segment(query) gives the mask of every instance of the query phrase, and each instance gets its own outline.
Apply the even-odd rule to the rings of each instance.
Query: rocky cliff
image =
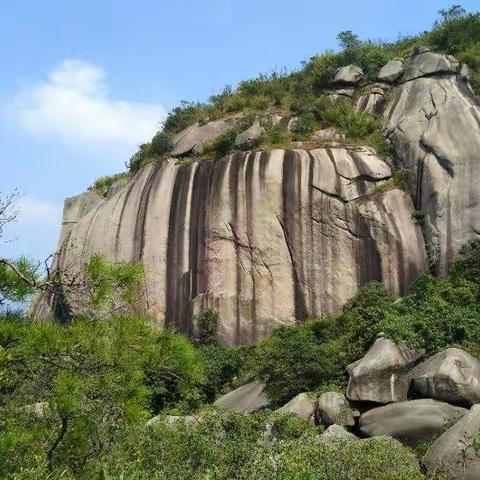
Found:
[[[220,316],[220,337],[224,344],[251,343],[266,335],[275,325],[294,322],[338,310],[363,284],[377,279],[396,293],[401,293],[426,269],[427,257],[439,272],[446,272],[453,255],[464,242],[480,231],[479,179],[480,175],[480,112],[464,69],[461,73],[455,59],[420,49],[405,61],[395,60],[380,72],[381,83],[354,90],[360,73],[358,68],[342,71],[342,89],[332,93],[332,102],[340,95],[353,96],[358,109],[384,113],[387,120],[386,136],[396,151],[396,161],[390,166],[371,149],[338,144],[339,136],[321,148],[297,148],[237,153],[216,161],[183,161],[173,158],[146,166],[125,185],[103,198],[91,192],[67,200],[56,268],[78,269],[97,252],[119,262],[142,261],[146,276],[144,309],[161,323],[189,333],[194,329],[192,317],[207,306],[217,309]],[[214,136],[228,130],[229,121],[218,120],[210,125],[192,127],[178,136],[173,151],[179,156],[199,151]],[[392,176],[392,168],[404,168],[411,172],[412,195],[395,188],[385,188],[385,184]],[[85,300],[73,293],[66,298],[73,313],[82,313]],[[32,310],[37,317],[46,316],[51,306],[45,298],[35,303]],[[349,80],[350,70],[356,77]]]

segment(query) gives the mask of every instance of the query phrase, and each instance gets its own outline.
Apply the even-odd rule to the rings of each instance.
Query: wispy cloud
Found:
[[[19,214],[17,220],[20,222],[37,223],[51,223],[57,225],[60,223],[63,205],[41,199],[28,195],[21,198],[18,203]]]
[[[65,60],[52,70],[44,81],[21,93],[15,103],[15,115],[20,125],[30,133],[41,136],[59,137],[69,142],[77,143],[114,144],[133,149],[139,144],[150,139],[158,129],[165,113],[161,105],[131,102],[112,98],[106,79],[106,73],[102,68],[82,60]]]

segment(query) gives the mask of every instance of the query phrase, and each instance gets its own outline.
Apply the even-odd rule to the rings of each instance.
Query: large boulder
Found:
[[[264,385],[258,381],[253,381],[234,390],[220,397],[214,402],[214,406],[222,410],[226,410],[241,413],[252,413],[266,407],[269,403],[264,391]]]
[[[453,56],[434,53],[424,47],[415,50],[406,65],[404,74],[401,79],[402,82],[410,81],[422,77],[443,74],[452,74],[457,72],[459,67],[459,63]]]
[[[424,468],[429,472],[440,473],[448,480],[476,480],[480,479],[480,457],[477,452],[480,433],[480,404],[477,404],[434,442],[426,453],[422,463]]]
[[[417,445],[429,439],[446,427],[452,424],[468,411],[464,409],[430,399],[423,399],[391,404],[373,409],[361,415],[359,422],[359,427],[362,434],[368,436],[379,436],[386,435],[391,436],[411,446]]]
[[[174,137],[173,142],[173,148],[171,154],[174,157],[180,157],[192,154],[201,154],[205,145],[214,140],[215,138],[233,128],[241,117],[241,113],[229,117],[216,120],[209,122],[204,125],[196,124],[187,128]]]
[[[411,389],[416,396],[436,399],[455,404],[471,406],[476,403],[480,403],[480,362],[463,350],[456,348],[450,348],[433,356],[413,369],[411,373]]]
[[[385,103],[385,96],[388,89],[388,85],[382,84],[374,84],[368,86],[362,90],[355,103],[355,106],[357,110],[371,114],[381,114],[383,111]]]
[[[305,393],[301,393],[295,397],[290,401],[286,404],[280,408],[276,410],[276,413],[285,414],[294,414],[302,418],[309,420],[314,420],[315,402]]]
[[[265,134],[265,128],[261,127],[260,123],[258,119],[256,119],[252,126],[242,133],[238,134],[235,140],[235,146],[242,150],[248,150],[254,148]]]
[[[320,435],[317,437],[317,441],[322,444],[332,442],[346,442],[357,441],[360,439],[355,435],[344,428],[344,427],[337,425],[331,425]]]
[[[349,65],[343,67],[338,70],[334,78],[334,83],[344,85],[355,85],[359,83],[363,79],[364,75],[363,69],[355,65]]]
[[[390,339],[381,337],[377,339],[363,358],[347,367],[349,378],[347,389],[347,399],[354,401],[367,401],[385,404],[391,402],[406,400],[409,383],[408,371],[422,355],[422,351],[410,349],[402,345],[398,345]]]
[[[319,414],[322,422],[326,427],[334,424],[342,426],[355,426],[355,419],[359,416],[358,412],[352,409],[349,403],[343,394],[335,392],[326,392],[319,397],[318,406]]]
[[[403,59],[393,59],[383,66],[378,75],[378,80],[384,82],[392,83],[397,81],[402,75],[404,71],[405,67]]]

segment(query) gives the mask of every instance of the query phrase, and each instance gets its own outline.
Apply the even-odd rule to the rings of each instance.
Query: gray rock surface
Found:
[[[312,137],[313,141],[326,142],[338,141],[337,142],[345,141],[345,134],[339,133],[333,129],[329,128],[327,129],[322,129],[315,131]]]
[[[480,457],[476,452],[474,442],[477,442],[480,435],[480,405],[476,404],[461,418],[432,444],[425,456],[422,463],[425,468],[430,472],[441,472],[447,480],[478,480],[480,477]]]
[[[480,403],[480,362],[468,353],[460,349],[454,348],[450,348],[433,356],[413,369],[411,373],[411,388],[417,396],[436,399],[450,403],[470,406],[476,403]]]
[[[318,404],[319,413],[321,418],[322,424],[326,426],[334,425],[347,426],[355,426],[355,419],[359,416],[359,412],[352,409],[344,394],[333,392],[326,392],[319,397]]]
[[[464,409],[430,399],[423,399],[391,404],[373,409],[361,415],[359,422],[359,427],[362,434],[368,436],[379,436],[384,435],[391,436],[402,442],[411,446],[415,446],[429,439],[451,425],[468,411]]]
[[[347,431],[344,427],[337,425],[331,425],[320,435],[317,437],[318,443],[326,443],[338,441],[345,442],[358,441],[359,439],[357,436]]]
[[[359,83],[363,79],[364,75],[363,70],[359,67],[355,65],[349,65],[343,67],[338,70],[335,76],[334,81],[335,84],[351,85],[355,85]]]
[[[173,148],[171,154],[174,157],[179,157],[191,154],[201,154],[205,145],[213,140],[221,134],[226,132],[234,127],[237,121],[242,117],[241,113],[229,117],[220,119],[206,123],[205,125],[196,124],[185,129],[176,136],[173,141]]]
[[[410,380],[407,372],[421,356],[423,352],[409,349],[384,337],[378,338],[363,358],[347,367],[349,378],[346,395],[349,400],[356,401],[367,401],[385,404],[391,402],[406,400]]]
[[[459,67],[459,62],[453,56],[434,53],[424,48],[414,52],[406,64],[404,73],[400,80],[404,82],[410,81],[422,77],[443,74],[452,74],[457,72]]]
[[[252,126],[242,133],[238,135],[235,140],[235,146],[242,150],[248,150],[253,148],[257,145],[259,141],[265,134],[265,128],[261,127],[260,123],[258,119],[256,119]]]
[[[313,420],[314,415],[315,403],[312,399],[310,399],[306,393],[301,393],[295,397],[286,404],[280,408],[276,410],[276,413],[285,414],[291,413],[308,420]]]
[[[214,403],[214,406],[220,409],[225,410],[242,413],[252,413],[266,407],[269,403],[264,391],[264,385],[257,381],[253,381],[226,394],[217,399]]]
[[[383,66],[378,75],[378,80],[385,82],[392,83],[396,82],[403,74],[405,68],[403,59],[393,59]]]
[[[134,176],[126,187],[109,200],[99,198],[98,205],[70,228],[69,241],[64,243],[58,255],[58,267],[79,270],[96,253],[118,262],[142,261],[145,269],[145,290],[141,305],[161,326],[166,325],[186,333],[193,332],[192,316],[206,308],[216,308],[219,313],[219,340],[226,345],[252,343],[268,334],[278,324],[295,324],[296,320],[337,311],[357,292],[358,288],[372,280],[380,280],[395,293],[400,294],[426,269],[422,233],[412,219],[413,205],[408,195],[398,190],[370,196],[377,184],[391,176],[390,168],[369,148],[330,148],[309,150],[275,150],[268,152],[238,153],[214,162],[208,161],[179,164],[174,159],[148,165]],[[65,298],[73,313],[87,312],[86,300],[75,291],[65,290]]]
[[[109,199],[116,195],[119,192],[124,188],[125,188],[129,181],[129,179],[127,178],[122,178],[112,184],[108,189],[105,195],[106,198]]]
[[[356,98],[355,106],[357,110],[371,114],[379,115],[383,112],[385,104],[385,96],[389,88],[383,84],[374,84],[368,86],[361,91],[357,99]]]
[[[434,73],[406,82],[395,89],[385,113],[388,119],[387,135],[396,151],[399,166],[409,171],[416,209],[425,213],[424,230],[432,261],[438,273],[446,273],[454,256],[461,246],[480,232],[480,191],[477,180],[480,176],[480,162],[477,155],[480,150],[480,108],[467,80],[463,77],[445,73],[451,67],[442,67],[439,76]],[[451,59],[445,57],[440,60],[436,55],[434,63],[454,66]],[[417,68],[419,60],[413,57],[409,72],[416,71],[425,75],[423,67],[421,73]],[[409,74],[406,78],[413,78],[417,76]]]

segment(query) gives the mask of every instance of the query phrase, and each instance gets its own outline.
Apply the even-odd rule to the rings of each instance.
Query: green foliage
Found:
[[[139,150],[134,154],[132,156],[126,164],[126,166],[131,173],[135,173],[148,163],[154,160],[154,153],[153,148],[151,143],[145,143],[139,146]]]
[[[129,172],[123,172],[117,174],[99,177],[95,181],[88,189],[88,190],[97,192],[100,195],[104,196],[107,192],[109,187],[115,183],[120,180],[129,178]]]
[[[339,42],[342,49],[354,49],[360,46],[361,43],[359,37],[351,31],[342,31],[337,35],[337,39]]]
[[[169,152],[173,147],[173,138],[172,134],[167,131],[160,131],[153,137],[152,142],[152,149],[155,155],[162,155]]]
[[[377,185],[374,189],[372,193],[374,195],[382,194],[393,189],[399,189],[408,192],[410,183],[410,172],[405,169],[399,169],[393,173],[392,177],[386,181]]]
[[[397,441],[383,437],[357,442],[338,442],[319,444],[316,437],[320,431],[300,420],[289,418],[288,422],[297,424],[297,428],[282,428],[278,439],[273,435],[265,434],[267,419],[262,415],[249,416],[239,415],[207,416],[195,427],[177,425],[173,428],[161,423],[133,438],[110,456],[106,469],[110,478],[138,478],[182,480],[228,479],[243,480],[268,480],[279,479],[306,480],[341,480],[349,478],[360,480],[419,480],[424,478],[414,455]],[[304,427],[303,435],[300,427]]]
[[[36,467],[43,473],[41,477],[33,476],[24,478],[42,478],[50,471],[51,478],[60,478],[61,472],[68,478],[101,478],[102,464],[111,449],[119,442],[135,434],[136,429],[143,427],[148,417],[160,407],[177,405],[189,400],[204,380],[202,357],[186,338],[168,332],[160,333],[151,328],[145,320],[121,317],[113,320],[76,320],[66,327],[54,322],[30,323],[14,319],[0,321],[0,433],[0,478],[14,478],[9,475]],[[43,414],[35,414],[24,406],[47,401],[48,407]]]
[[[102,256],[96,255],[89,262],[85,267],[85,275],[91,296],[91,304],[94,309],[100,309],[109,303],[118,299],[129,305],[133,305],[138,298],[140,288],[143,284],[143,269],[140,263],[112,263]]]
[[[218,312],[213,309],[206,309],[199,313],[194,320],[196,328],[196,335],[197,342],[201,345],[214,345],[217,343],[218,321]]]
[[[466,280],[480,285],[480,237],[477,237],[466,244],[461,248],[452,266],[452,274],[455,279],[466,279]]]
[[[292,129],[292,134],[293,132],[295,138],[301,139],[306,138],[312,133],[316,125],[315,118],[312,113],[304,113],[299,116]]]
[[[235,141],[236,137],[241,130],[237,128],[233,128],[219,135],[213,140],[209,144],[205,145],[203,153],[206,155],[212,155],[216,158],[222,158],[227,155],[231,153],[235,150]]]
[[[198,102],[194,102],[182,101],[180,106],[174,108],[167,116],[164,123],[164,131],[172,133],[177,133],[199,121],[205,120],[205,106]]]
[[[28,299],[35,290],[32,283],[37,282],[40,277],[38,270],[38,265],[35,265],[33,261],[25,257],[22,257],[12,262],[15,270],[5,263],[0,263],[0,307],[10,302],[22,302]],[[25,277],[28,281],[24,281]]]

